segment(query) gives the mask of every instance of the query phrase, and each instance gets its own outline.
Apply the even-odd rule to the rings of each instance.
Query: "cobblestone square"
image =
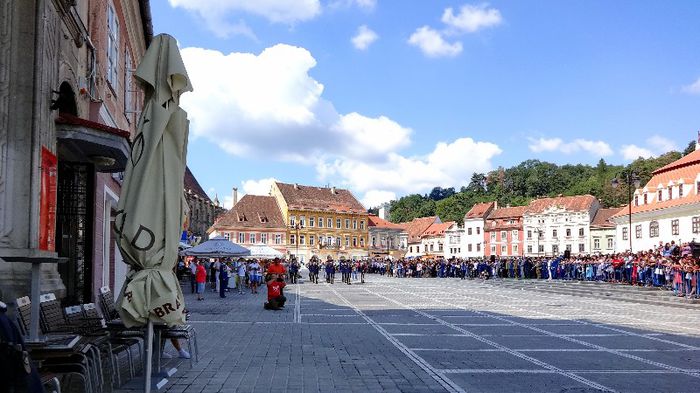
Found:
[[[200,361],[191,367],[188,361],[174,359],[169,363],[179,369],[163,390],[170,392],[552,392],[570,391],[583,392],[608,391],[631,392],[697,392],[700,388],[700,315],[696,309],[622,302],[613,299],[595,299],[558,293],[546,293],[514,281],[433,279],[396,279],[370,275],[365,284],[313,284],[304,282],[286,287],[287,306],[283,311],[263,311],[264,290],[258,295],[229,293],[225,300],[210,292],[202,303],[186,293],[191,322],[199,333]],[[648,320],[647,315],[673,315],[673,319]]]

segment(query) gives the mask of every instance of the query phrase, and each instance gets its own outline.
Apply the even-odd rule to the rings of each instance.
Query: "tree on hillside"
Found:
[[[690,141],[687,146],[682,153],[683,157],[684,156],[691,153],[695,151],[696,147],[696,141]]]

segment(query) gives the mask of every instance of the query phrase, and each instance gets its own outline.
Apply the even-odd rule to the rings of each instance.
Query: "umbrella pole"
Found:
[[[147,324],[146,337],[146,342],[145,349],[146,355],[144,371],[144,393],[151,393],[152,362],[153,348],[153,322],[149,319]]]

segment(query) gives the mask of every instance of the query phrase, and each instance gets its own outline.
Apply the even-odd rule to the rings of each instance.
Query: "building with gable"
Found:
[[[474,258],[485,256],[484,239],[484,230],[486,219],[493,210],[497,208],[497,202],[476,203],[465,215],[463,232],[461,239],[461,252],[456,256],[466,258]]]
[[[577,196],[564,196],[535,199],[528,205],[523,213],[524,222],[523,227],[525,234],[525,256],[555,256],[563,254],[567,250],[573,255],[586,254],[590,253],[590,226],[592,221],[599,209],[599,202],[593,195],[581,195]]]
[[[620,208],[600,208],[593,219],[590,226],[590,242],[589,249],[591,254],[610,254],[614,253],[616,249],[615,245],[616,229],[616,225],[611,219],[612,216],[621,210]]]
[[[523,255],[523,214],[526,208],[524,205],[517,207],[509,207],[493,209],[486,218],[484,229],[484,255],[490,257],[498,257],[519,256]]]
[[[369,256],[368,227],[368,212],[349,190],[332,187],[317,187],[276,182],[272,185],[270,194],[276,200],[287,228],[287,249],[290,256],[295,256],[301,261],[308,261],[313,255],[323,259],[329,257],[335,258],[357,259]]]
[[[612,216],[611,220],[616,224],[616,251],[621,252],[629,249],[631,235],[632,248],[634,252],[651,249],[658,246],[660,242],[666,243],[673,240],[677,243],[692,241],[700,241],[700,166],[700,146],[696,146],[695,151],[653,172],[650,181],[642,188],[635,190],[631,207],[632,228],[630,228],[628,206],[622,209]]]
[[[426,217],[416,218],[409,222],[400,224],[406,229],[406,237],[405,239],[407,247],[406,257],[417,257],[425,255],[427,253],[423,244],[422,237],[428,228],[434,224],[440,224],[442,222],[438,216]]]
[[[270,196],[245,195],[228,211],[219,218],[208,230],[210,237],[221,236],[235,243],[245,246],[258,245],[262,244],[273,248],[286,255],[287,228],[283,217],[275,198]]]
[[[425,230],[421,236],[421,247],[423,251],[423,256],[432,258],[439,257],[445,257],[446,250],[445,249],[446,246],[445,241],[447,231],[458,227],[457,223],[453,221],[449,221],[447,222],[436,222],[432,224]]]

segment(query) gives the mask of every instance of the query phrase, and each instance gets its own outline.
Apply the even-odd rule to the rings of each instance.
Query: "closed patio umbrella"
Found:
[[[192,90],[175,38],[168,35],[157,35],[153,40],[135,74],[145,91],[145,100],[126,170],[115,221],[118,245],[125,262],[131,267],[117,301],[117,308],[122,320],[127,327],[148,325],[147,338],[152,341],[153,321],[162,322],[169,326],[185,324],[184,301],[180,286],[173,269],[177,262],[179,241],[188,209],[183,196],[183,182],[185,170],[188,129],[187,113],[179,107],[180,94]],[[150,391],[150,369],[146,374],[146,391]],[[147,363],[149,368],[152,346],[148,346]]]

